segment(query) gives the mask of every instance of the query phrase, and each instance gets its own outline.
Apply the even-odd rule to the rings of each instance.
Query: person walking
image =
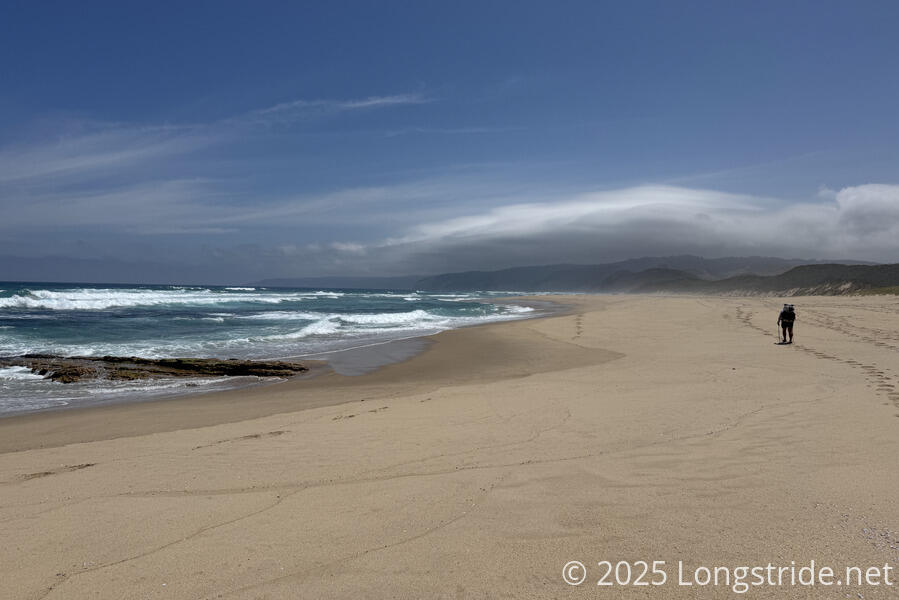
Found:
[[[783,310],[780,313],[777,323],[783,329],[782,343],[787,344],[791,344],[793,341],[793,328],[796,317],[794,304],[784,304]],[[789,334],[789,341],[787,341],[787,334]]]

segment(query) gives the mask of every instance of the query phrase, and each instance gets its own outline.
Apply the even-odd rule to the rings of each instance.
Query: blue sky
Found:
[[[895,35],[899,4],[892,2],[613,3],[593,2],[188,2],[5,2],[0,10],[0,255],[132,262],[138,279],[144,262],[168,265],[175,280],[185,264],[223,282],[277,276],[422,273],[555,262],[600,262],[636,256],[689,252],[711,256],[747,254],[896,261],[899,235],[899,36]]]

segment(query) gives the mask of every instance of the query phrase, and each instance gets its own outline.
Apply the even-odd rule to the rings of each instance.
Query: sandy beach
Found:
[[[733,598],[730,585],[701,585],[690,576],[700,567],[829,565],[841,576],[846,567],[899,566],[899,301],[896,296],[793,298],[799,314],[794,346],[774,345],[780,299],[635,296],[564,296],[572,310],[559,316],[461,329],[438,334],[422,354],[356,378],[331,374],[264,387],[170,400],[45,413],[0,420],[0,599],[549,598]],[[899,598],[899,576],[892,572],[892,585],[754,585],[747,595],[758,598]],[[597,586],[606,570],[599,561],[638,563],[664,560],[665,584]],[[585,582],[575,587],[563,581],[563,567],[572,560],[585,564]],[[692,585],[678,576],[679,561]]]

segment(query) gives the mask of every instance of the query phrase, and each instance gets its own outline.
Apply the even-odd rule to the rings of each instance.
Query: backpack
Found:
[[[781,319],[789,322],[791,321],[795,321],[796,317],[795,309],[794,305],[790,304],[785,304],[783,310],[781,314]]]

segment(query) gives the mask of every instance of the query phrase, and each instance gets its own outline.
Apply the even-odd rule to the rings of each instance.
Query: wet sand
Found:
[[[856,298],[794,298],[799,313],[794,346],[774,346],[779,300],[757,298],[645,297],[565,297],[576,308],[566,315],[439,333],[422,354],[356,378],[329,373],[306,380],[194,397],[29,415],[0,420],[0,563],[6,572],[0,598],[533,598],[586,597],[693,598],[734,596],[729,587],[677,585],[677,562],[694,567],[815,563],[836,567],[899,564],[899,358],[899,300],[893,296]],[[669,579],[664,586],[597,586],[601,561],[665,561]],[[899,584],[889,587],[753,587],[748,594],[761,598],[897,597]],[[585,563],[589,578],[577,588],[563,582],[563,565],[574,559]]]

